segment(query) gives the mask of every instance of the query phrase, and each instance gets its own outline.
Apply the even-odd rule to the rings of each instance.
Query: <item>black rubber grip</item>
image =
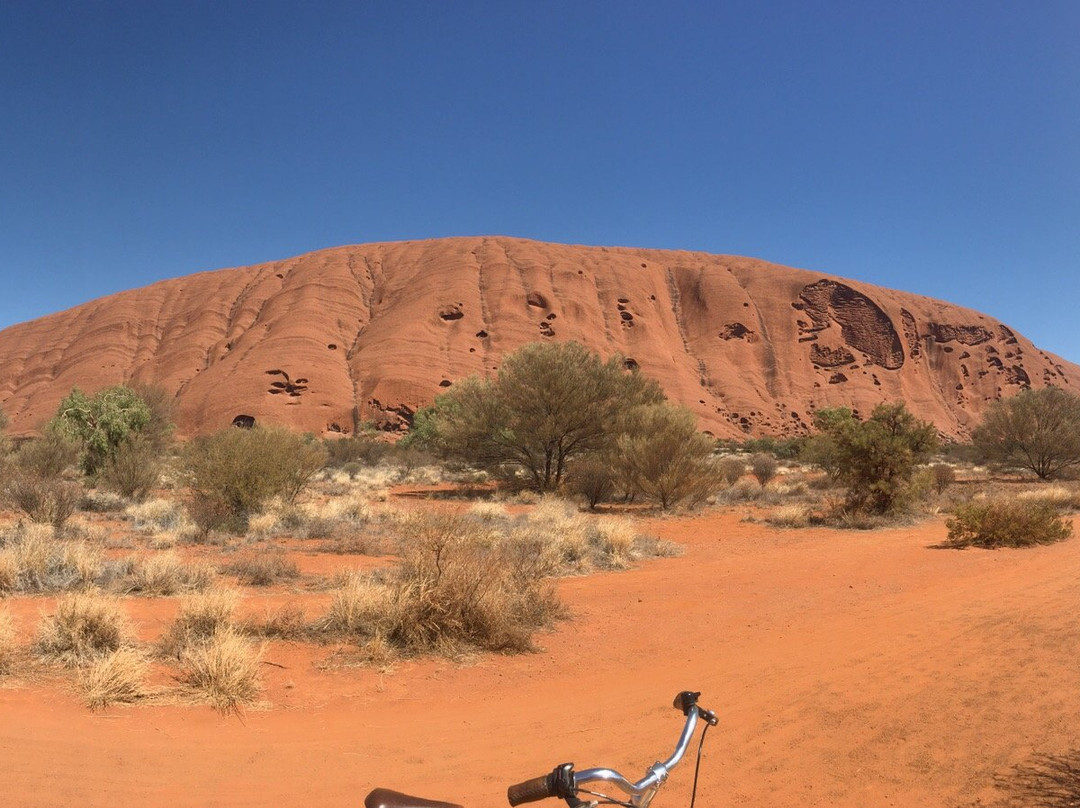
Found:
[[[510,806],[516,806],[528,802],[536,801],[556,796],[553,788],[552,777],[548,775],[544,775],[510,786],[507,791],[507,796]]]

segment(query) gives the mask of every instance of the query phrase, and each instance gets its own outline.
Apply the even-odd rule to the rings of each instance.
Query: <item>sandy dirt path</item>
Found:
[[[559,588],[574,617],[541,639],[543,653],[514,657],[482,657],[467,665],[436,661],[402,663],[389,675],[365,668],[324,671],[314,666],[327,649],[274,644],[266,670],[268,709],[248,711],[242,719],[220,717],[205,707],[151,706],[88,712],[71,693],[50,685],[0,685],[0,806],[357,806],[375,784],[477,806],[505,806],[505,786],[565,762],[618,767],[636,775],[670,751],[683,719],[669,705],[677,690],[695,688],[722,719],[707,741],[698,804],[716,806],[955,806],[993,797],[992,778],[1035,753],[1062,753],[1078,745],[1074,718],[1080,711],[1080,619],[1080,539],[1026,551],[931,550],[946,534],[941,522],[863,533],[814,529],[784,532],[740,520],[741,511],[677,519],[643,520],[645,529],[685,545],[682,557],[647,562],[634,571],[563,580]],[[653,805],[687,805],[692,765],[683,766]]]

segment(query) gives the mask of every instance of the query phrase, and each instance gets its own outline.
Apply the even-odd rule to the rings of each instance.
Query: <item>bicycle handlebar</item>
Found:
[[[714,712],[700,707],[696,702],[701,693],[684,690],[675,697],[674,706],[686,715],[686,722],[671,756],[662,763],[658,762],[649,768],[645,777],[636,782],[632,782],[618,771],[606,768],[593,768],[574,773],[572,763],[563,764],[555,768],[551,773],[510,786],[507,792],[509,804],[514,806],[551,797],[567,798],[576,794],[579,786],[589,782],[603,781],[613,784],[631,796],[639,796],[652,789],[656,789],[665,782],[670,772],[682,759],[694,735],[699,718],[714,726],[719,722]]]

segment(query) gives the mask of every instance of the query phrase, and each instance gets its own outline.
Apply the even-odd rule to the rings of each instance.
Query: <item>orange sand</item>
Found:
[[[647,562],[634,571],[563,580],[559,586],[574,618],[543,638],[544,652],[519,657],[482,657],[464,666],[438,660],[404,663],[388,674],[365,668],[319,670],[329,649],[280,643],[269,646],[265,669],[269,707],[227,719],[202,706],[123,707],[92,714],[55,683],[0,685],[0,804],[7,806],[174,806],[356,805],[377,784],[477,807],[505,805],[505,786],[571,759],[580,766],[609,765],[640,776],[646,766],[669,752],[683,719],[668,706],[677,690],[695,688],[722,719],[707,741],[698,804],[720,806],[955,806],[993,797],[992,778],[1037,752],[1061,753],[1077,745],[1072,719],[1080,710],[1080,620],[1080,540],[1024,551],[931,550],[945,535],[941,522],[858,534],[816,529],[783,532],[739,520],[740,512],[646,521],[645,529],[686,545],[683,557]],[[686,805],[693,771],[691,762],[678,769],[654,805]],[[132,601],[132,616],[159,629],[173,605],[168,601]],[[25,637],[42,600],[11,601]]]

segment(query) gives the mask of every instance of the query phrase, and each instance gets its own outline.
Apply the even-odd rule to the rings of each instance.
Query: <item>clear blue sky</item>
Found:
[[[993,314],[1049,350],[1080,363],[1080,2],[1069,0],[699,2],[513,2],[226,2],[0,0],[0,328],[113,292],[192,272],[267,261],[339,244],[458,235],[500,234],[571,243],[680,248],[749,255],[936,297]]]

